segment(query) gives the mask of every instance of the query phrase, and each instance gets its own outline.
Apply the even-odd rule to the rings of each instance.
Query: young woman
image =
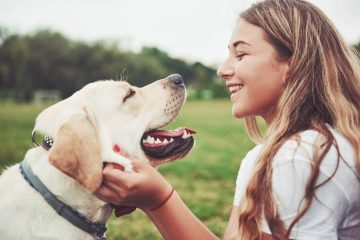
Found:
[[[229,43],[229,56],[218,71],[218,75],[224,79],[231,93],[232,113],[237,118],[245,118],[249,135],[258,145],[247,154],[240,167],[236,187],[234,205],[224,238],[229,239],[359,239],[360,233],[360,73],[359,60],[346,44],[327,17],[316,7],[307,1],[299,0],[265,0],[254,5],[240,15]],[[118,205],[138,207],[145,211],[155,224],[165,239],[197,240],[218,239],[191,212],[166,180],[154,169],[134,159],[135,163],[135,173],[120,172],[110,165],[104,169],[104,183],[97,193],[100,198]],[[259,132],[256,121],[257,116],[261,117],[267,122],[267,130],[263,137]]]

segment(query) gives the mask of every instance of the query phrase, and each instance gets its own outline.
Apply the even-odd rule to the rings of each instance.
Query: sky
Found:
[[[227,56],[227,46],[233,28],[239,13],[257,0],[0,0],[0,26],[8,28],[12,33],[27,34],[40,29],[50,29],[61,33],[70,39],[89,42],[100,40],[119,43],[122,48],[137,52],[144,46],[155,46],[169,53],[171,57],[178,58],[192,62],[198,61],[211,66],[218,66]],[[360,42],[360,0],[309,0],[325,12],[330,18],[349,44]]]

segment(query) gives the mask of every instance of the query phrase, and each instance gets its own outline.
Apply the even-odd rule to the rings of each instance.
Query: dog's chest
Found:
[[[14,240],[33,239],[52,239],[56,240],[71,239],[78,239],[91,240],[95,238],[77,228],[58,215],[48,204],[38,192],[37,192],[24,180],[19,171],[18,165],[15,165],[4,171],[0,177],[0,189],[1,193],[0,204],[0,239],[10,239]]]

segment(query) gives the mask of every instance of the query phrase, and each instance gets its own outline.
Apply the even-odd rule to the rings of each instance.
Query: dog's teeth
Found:
[[[164,144],[168,144],[170,142],[165,138],[162,143]]]
[[[150,141],[150,138],[152,137],[148,136],[147,137],[144,141],[147,143],[151,142]]]
[[[186,139],[187,137],[187,132],[185,130],[182,136],[183,139]]]
[[[174,141],[173,137],[172,139],[171,137],[169,143],[170,141],[170,143]]]
[[[185,130],[182,136],[183,139],[186,139],[191,137],[191,133],[187,133]]]
[[[146,138],[146,142],[151,144],[155,143],[155,139],[153,137],[149,136]]]
[[[158,144],[162,143],[160,139],[156,139],[155,143]]]

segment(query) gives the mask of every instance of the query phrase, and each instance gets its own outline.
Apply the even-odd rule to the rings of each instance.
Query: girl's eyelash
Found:
[[[244,53],[238,53],[240,54],[236,54],[236,58],[242,59],[246,54]]]

